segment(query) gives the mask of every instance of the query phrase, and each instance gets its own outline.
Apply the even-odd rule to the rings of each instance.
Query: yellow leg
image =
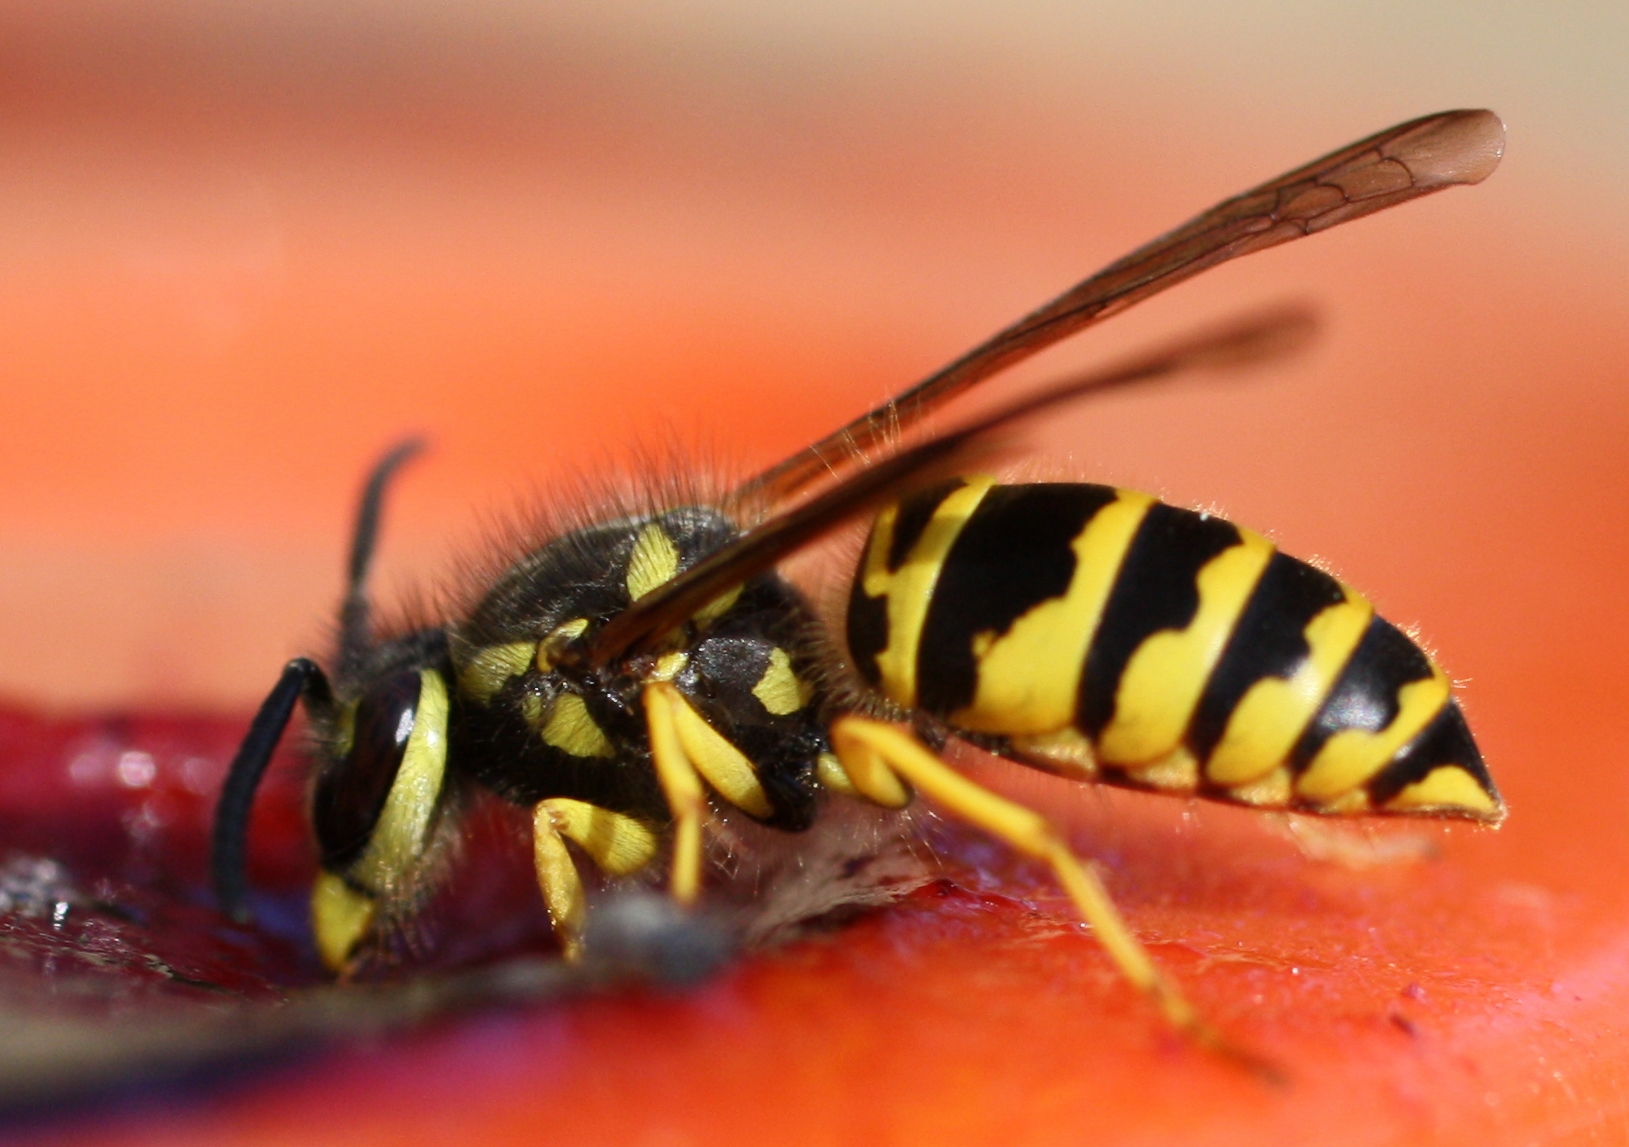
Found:
[[[570,798],[554,798],[539,803],[534,810],[534,861],[540,889],[565,958],[573,962],[580,958],[587,902],[580,876],[564,842],[569,839],[583,849],[600,870],[614,877],[630,875],[652,861],[657,849],[657,836],[648,826],[631,817]]]
[[[673,859],[669,893],[682,905],[692,905],[698,896],[702,855],[702,830],[707,808],[701,779],[681,743],[677,727],[675,701],[682,703],[682,696],[669,682],[655,681],[646,685],[642,695],[655,770],[675,823]]]
[[[581,958],[583,928],[586,915],[586,899],[581,879],[545,800],[534,808],[534,863],[539,884],[550,919],[566,960],[574,962]]]
[[[988,832],[1018,850],[1049,864],[1057,879],[1123,975],[1152,999],[1169,1022],[1204,1045],[1222,1047],[1220,1039],[1199,1020],[1193,1008],[1159,972],[1119,914],[1097,876],[1072,853],[1054,827],[1042,816],[986,790],[953,770],[903,728],[852,715],[839,718],[830,729],[833,746],[854,786],[865,795],[878,770],[885,770],[910,784],[946,812]]]

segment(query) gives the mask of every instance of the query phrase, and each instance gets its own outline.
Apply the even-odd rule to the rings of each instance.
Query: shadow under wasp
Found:
[[[522,554],[453,617],[403,633],[375,633],[366,583],[386,486],[417,445],[400,446],[375,467],[360,503],[335,654],[327,671],[308,658],[291,660],[252,723],[222,790],[214,830],[213,878],[224,907],[242,914],[247,820],[257,786],[299,699],[309,715],[316,759],[311,814],[321,865],[311,899],[317,951],[337,974],[356,969],[382,934],[420,909],[457,832],[463,793],[482,788],[531,811],[536,878],[565,958],[580,958],[588,906],[578,857],[614,879],[667,860],[670,896],[684,906],[699,898],[711,811],[727,808],[788,834],[809,829],[833,799],[900,809],[915,795],[1046,864],[1122,973],[1178,1028],[1204,1043],[1221,1043],[1138,944],[1093,871],[1044,817],[973,782],[940,759],[949,738],[1066,777],[1282,810],[1334,815],[1409,814],[1499,822],[1504,809],[1441,668],[1351,588],[1246,529],[1127,490],[1082,483],[1002,485],[974,470],[1021,422],[1108,389],[1259,360],[1306,327],[1304,315],[1278,314],[1215,331],[1008,403],[957,428],[908,441],[924,418],[964,391],[1085,326],[1219,263],[1489,175],[1502,155],[1503,125],[1490,111],[1449,111],[1385,130],[1224,202],[1099,272],[898,396],[707,505],[660,505],[566,532]],[[874,515],[839,636],[827,631],[776,565],[862,514]]]

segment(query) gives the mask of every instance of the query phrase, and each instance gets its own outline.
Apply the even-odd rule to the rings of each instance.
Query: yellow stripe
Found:
[[[1084,660],[1127,549],[1155,499],[1145,494],[1121,489],[1115,500],[1098,511],[1070,544],[1077,561],[1071,582],[1064,594],[1028,609],[999,639],[982,633],[976,641],[977,681],[973,703],[950,717],[953,724],[973,731],[1031,736],[1057,732],[1073,725]]]
[[[1101,761],[1132,767],[1161,761],[1178,748],[1200,696],[1245,605],[1275,550],[1262,536],[1240,528],[1241,541],[1218,554],[1202,567],[1195,578],[1200,602],[1192,622],[1183,630],[1162,630],[1148,637],[1132,655],[1119,682],[1113,718],[1098,740]]]
[[[1490,821],[1497,821],[1502,813],[1501,807],[1472,775],[1458,765],[1444,765],[1433,769],[1421,780],[1402,789],[1382,807],[1390,811],[1423,812],[1442,810],[1461,810]]]
[[[1324,701],[1369,626],[1374,612],[1369,602],[1343,584],[1346,599],[1317,613],[1302,631],[1309,648],[1309,656],[1289,679],[1267,677],[1253,684],[1238,703],[1206,765],[1206,775],[1211,782],[1230,787],[1248,784],[1266,775],[1286,760],[1293,746]]]
[[[944,559],[969,517],[994,483],[990,477],[971,477],[941,503],[899,569],[890,573],[886,565],[898,507],[892,507],[880,515],[866,558],[862,587],[868,597],[887,597],[888,646],[876,655],[882,693],[900,705],[915,706],[917,693],[916,664],[921,632]]]
[[[630,557],[626,575],[626,586],[631,598],[636,600],[673,578],[677,573],[679,556],[676,546],[661,526],[650,522],[641,529]]]
[[[1367,782],[1398,754],[1448,702],[1450,686],[1440,669],[1432,664],[1432,677],[1402,685],[1397,694],[1399,712],[1388,726],[1375,732],[1348,728],[1332,735],[1297,780],[1295,786],[1297,795],[1314,802],[1328,802]]]
[[[791,666],[788,654],[777,646],[771,651],[768,667],[753,688],[752,693],[769,713],[776,715],[788,715],[802,709],[814,694],[812,686],[798,678]]]
[[[608,758],[614,756],[614,747],[589,713],[585,701],[578,695],[566,692],[557,697],[541,733],[542,740],[547,744],[577,757],[586,758]]]

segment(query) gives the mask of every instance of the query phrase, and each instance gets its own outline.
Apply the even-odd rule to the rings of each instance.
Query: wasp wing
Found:
[[[1095,322],[1222,262],[1299,238],[1452,186],[1478,183],[1495,169],[1503,153],[1504,129],[1499,116],[1488,110],[1455,110],[1418,118],[1361,140],[1223,202],[1114,263],[992,337],[915,386],[745,483],[735,496],[764,498],[771,503],[789,497],[837,465],[853,459],[880,441],[909,428],[951,398],[1000,371]]]
[[[642,597],[585,639],[577,654],[594,667],[604,666],[634,648],[654,643],[709,603],[850,519],[945,476],[965,472],[1007,442],[1015,425],[1085,396],[1118,387],[1207,370],[1236,369],[1288,353],[1309,341],[1314,323],[1306,309],[1288,309],[1265,314],[1171,344],[1115,367],[1069,378],[1039,392],[1011,401],[967,424],[906,447],[742,533],[735,540]]]

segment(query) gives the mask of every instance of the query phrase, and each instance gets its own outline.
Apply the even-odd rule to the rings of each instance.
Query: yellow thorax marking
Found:
[[[657,523],[649,523],[640,530],[630,557],[626,575],[626,586],[631,599],[637,600],[674,577],[678,571],[679,552],[669,535]]]
[[[973,703],[950,717],[954,724],[975,731],[1019,735],[1050,735],[1073,725],[1085,659],[1127,549],[1155,499],[1138,491],[1118,490],[1116,499],[1098,510],[1071,544],[1077,563],[1069,586],[1062,596],[1046,600],[1021,615],[1004,635],[978,634],[973,641],[978,675]]]
[[[1370,624],[1374,610],[1368,601],[1343,584],[1346,599],[1317,613],[1302,631],[1310,653],[1290,678],[1268,677],[1253,683],[1236,705],[1223,734],[1206,763],[1206,778],[1217,784],[1229,787],[1246,784],[1267,774],[1284,761],[1333,686]]]
[[[1358,729],[1344,729],[1331,735],[1295,783],[1296,794],[1314,802],[1329,802],[1369,780],[1396,756],[1449,701],[1450,685],[1440,669],[1432,663],[1430,677],[1405,684],[1397,692],[1399,711],[1387,727],[1374,732]]]
[[[588,758],[606,758],[614,756],[614,747],[589,713],[584,699],[575,693],[563,692],[556,697],[548,718],[541,731],[542,740],[547,744],[577,757]]]
[[[802,709],[808,702],[813,692],[812,686],[798,678],[791,666],[789,656],[783,649],[776,647],[771,652],[767,668],[751,691],[769,713],[777,715],[788,715]]]
[[[464,694],[481,704],[487,704],[509,679],[526,672],[537,653],[537,642],[515,642],[485,647],[479,650],[458,671],[458,681]]]
[[[582,635],[589,627],[590,623],[588,618],[576,618],[563,623],[555,628],[537,644],[536,665],[540,672],[549,672],[553,670],[552,652]]]
[[[431,669],[421,669],[419,699],[403,758],[364,853],[350,872],[352,879],[371,890],[382,893],[396,886],[422,855],[444,778],[447,749],[448,697],[441,673]]]
[[[1178,747],[1204,688],[1236,622],[1274,552],[1272,544],[1254,532],[1239,527],[1240,541],[1211,558],[1196,574],[1199,603],[1192,621],[1183,630],[1162,630],[1147,637],[1128,660],[1117,689],[1114,716],[1098,739],[1102,761],[1133,767],[1163,760]]]
[[[966,484],[952,492],[938,505],[928,524],[897,570],[890,572],[886,564],[897,519],[897,504],[878,516],[875,534],[865,556],[862,587],[866,596],[886,598],[888,646],[875,656],[883,693],[905,707],[914,705],[917,697],[916,664],[921,632],[944,559],[970,516],[995,482],[994,478],[979,476],[964,479]]]
[[[743,586],[736,586],[717,597],[692,615],[692,620],[699,626],[705,627],[729,611],[737,602],[743,591]]]

